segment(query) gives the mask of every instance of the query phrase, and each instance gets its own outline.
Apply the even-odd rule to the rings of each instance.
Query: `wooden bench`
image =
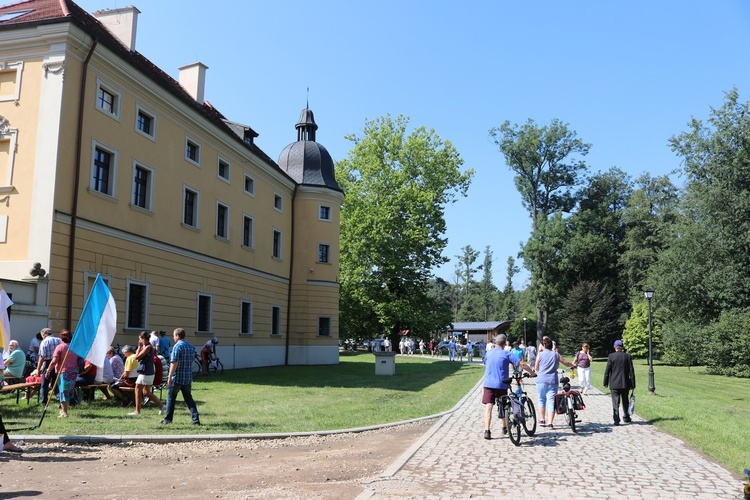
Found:
[[[40,389],[41,385],[40,383],[25,383],[20,383],[5,385],[0,389],[0,394],[11,393],[15,391],[16,395],[16,399],[17,405],[20,401],[20,394],[21,392],[31,388],[38,390]],[[27,400],[28,405],[29,400]]]

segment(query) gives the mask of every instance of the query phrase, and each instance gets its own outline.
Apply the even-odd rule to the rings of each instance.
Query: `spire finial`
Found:
[[[309,86],[307,86],[306,106],[306,109],[309,109]]]

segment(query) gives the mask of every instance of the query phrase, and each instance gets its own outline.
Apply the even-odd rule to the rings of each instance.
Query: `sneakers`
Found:
[[[171,424],[171,421],[165,419],[160,422],[162,425],[166,425]]]
[[[141,414],[139,413],[135,412],[131,412],[127,414],[130,416],[138,416]]]
[[[198,420],[196,420],[191,422],[192,425],[196,425],[200,426],[201,424],[202,423]]]
[[[163,406],[158,412],[159,415],[163,415],[164,414],[166,409]]]
[[[503,435],[507,435],[508,433],[508,429],[507,427],[503,427],[502,429],[502,433]]]
[[[623,418],[623,420],[625,423],[631,423],[632,421],[630,417],[627,417]]]
[[[489,430],[485,430],[484,433],[484,439],[489,440],[491,439],[491,431]]]

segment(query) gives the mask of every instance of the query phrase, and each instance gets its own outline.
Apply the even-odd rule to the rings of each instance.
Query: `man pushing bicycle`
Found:
[[[533,369],[524,361],[511,351],[504,350],[507,340],[506,334],[499,334],[493,341],[497,348],[488,350],[484,359],[485,369],[483,388],[482,402],[485,406],[484,413],[484,439],[491,439],[491,433],[490,429],[493,407],[498,398],[507,394],[508,385],[502,381],[510,377],[510,365],[519,365],[533,377],[537,376]],[[507,414],[502,421],[503,434],[507,434]]]

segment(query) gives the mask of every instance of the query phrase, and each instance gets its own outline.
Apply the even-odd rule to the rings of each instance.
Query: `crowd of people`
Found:
[[[560,384],[558,368],[560,364],[577,370],[580,392],[585,395],[591,389],[590,369],[593,358],[590,353],[590,345],[583,343],[580,350],[575,353],[572,361],[566,360],[559,352],[554,342],[547,335],[542,338],[538,350],[532,345],[524,347],[523,342],[508,343],[506,336],[501,334],[494,338],[492,343],[487,345],[487,353],[484,358],[485,370],[482,403],[484,407],[484,419],[485,423],[484,438],[491,439],[490,425],[493,405],[500,396],[506,395],[510,387],[502,380],[507,380],[512,372],[524,369],[536,378],[538,421],[542,427],[554,428],[555,407],[554,402]],[[611,393],[614,426],[631,422],[628,393],[636,387],[635,376],[632,357],[624,351],[623,341],[616,340],[613,347],[615,351],[609,355],[605,369],[603,384]],[[502,422],[503,434],[507,434],[507,421]],[[622,419],[620,412],[622,407]]]
[[[53,396],[57,399],[60,418],[68,418],[70,409],[78,404],[79,391],[84,399],[93,399],[96,389],[102,390],[104,400],[115,399],[121,401],[124,407],[133,407],[128,416],[139,416],[147,402],[152,402],[158,409],[158,414],[163,416],[162,424],[172,423],[177,395],[181,393],[191,414],[192,425],[200,425],[199,413],[191,392],[193,363],[196,355],[194,346],[185,340],[185,331],[181,328],[175,329],[172,336],[174,346],[164,331],[140,332],[137,346],[124,345],[119,354],[114,346],[110,346],[100,368],[69,349],[73,334],[67,329],[62,329],[56,337],[50,328],[43,328],[30,344],[28,352],[24,354],[16,340],[11,340],[7,349],[0,359],[0,383],[4,377],[8,381],[29,383],[23,399],[29,399],[35,395],[38,387],[41,403],[44,408],[48,407]],[[10,441],[0,415],[0,432],[3,436],[3,450],[18,452],[22,451]],[[167,385],[167,399],[165,404],[153,393],[152,388],[163,384]],[[208,341],[204,350],[214,355],[218,338],[214,338]],[[164,379],[165,366],[169,371]]]

